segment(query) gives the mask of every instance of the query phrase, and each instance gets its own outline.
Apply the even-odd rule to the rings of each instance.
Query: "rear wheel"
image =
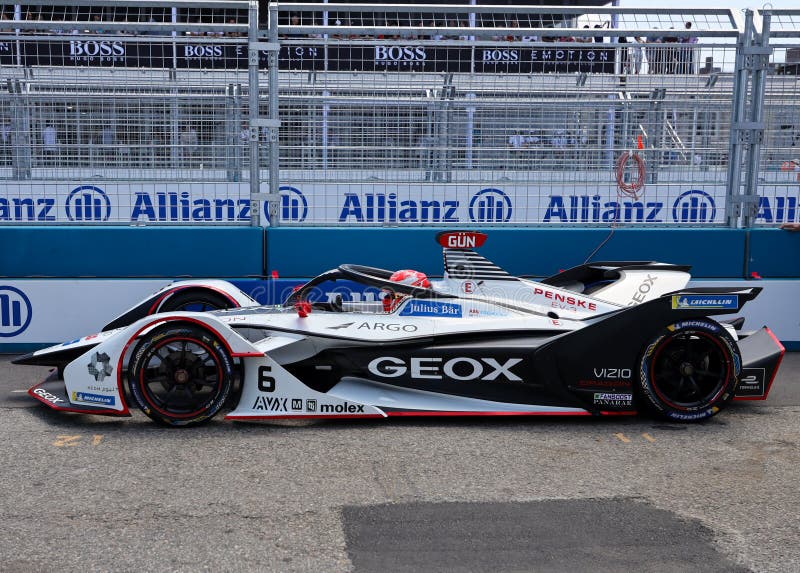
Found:
[[[713,416],[731,400],[738,384],[741,367],[741,358],[735,342],[722,326],[710,319],[697,319],[679,322],[669,326],[647,346],[640,362],[639,388],[642,402],[652,411],[663,418],[681,421],[698,421]]]
[[[184,311],[203,312],[231,308],[233,305],[230,300],[219,294],[205,290],[191,290],[186,292],[179,292],[166,299],[163,304],[159,307],[158,312]]]
[[[192,426],[208,421],[222,408],[231,391],[233,383],[233,362],[226,349],[219,339],[200,327],[183,324],[169,324],[154,330],[145,336],[134,349],[129,370],[129,384],[132,397],[139,407],[148,417],[162,424],[173,426]]]

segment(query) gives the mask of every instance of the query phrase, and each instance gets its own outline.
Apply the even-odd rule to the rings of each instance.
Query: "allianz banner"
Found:
[[[392,42],[384,44],[351,45],[335,44],[283,43],[279,55],[279,66],[281,70],[391,72],[514,73],[614,73],[614,49],[577,47],[573,48],[521,47],[508,44],[496,47],[439,47],[426,44]],[[248,65],[248,48],[246,42],[207,42],[131,41],[124,39],[83,37],[65,41],[19,41],[23,66],[209,69],[246,69]],[[17,41],[0,42],[0,65],[17,65]],[[259,68],[268,68],[268,54],[260,52]]]

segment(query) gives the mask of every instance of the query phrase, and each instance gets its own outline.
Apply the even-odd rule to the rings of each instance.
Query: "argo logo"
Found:
[[[29,326],[32,316],[32,306],[27,296],[20,290],[14,287],[7,285],[0,285],[0,337],[12,337],[21,333]]]
[[[488,188],[480,191],[474,195],[469,204],[469,217],[472,222],[508,222],[511,218],[513,210],[511,200],[503,191],[493,188]]]
[[[716,208],[714,199],[707,193],[701,190],[694,189],[683,193],[675,200],[672,210],[672,217],[674,222],[679,223],[709,223],[714,221],[716,214]]]
[[[85,185],[76,188],[70,193],[66,200],[65,207],[66,216],[71,221],[85,222],[100,221],[107,221],[111,213],[111,203],[106,193],[96,186]]]

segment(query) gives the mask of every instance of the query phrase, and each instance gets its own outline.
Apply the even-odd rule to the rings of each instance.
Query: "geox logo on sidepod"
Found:
[[[477,380],[493,381],[501,379],[509,381],[520,381],[523,380],[510,369],[523,361],[521,358],[507,358],[502,364],[495,358],[483,358],[477,359],[466,357],[458,357],[446,360],[438,357],[412,357],[407,360],[395,357],[386,356],[373,359],[368,365],[368,369],[372,374],[385,378],[395,378],[407,375],[415,379],[424,379],[439,380],[446,378],[462,381]]]

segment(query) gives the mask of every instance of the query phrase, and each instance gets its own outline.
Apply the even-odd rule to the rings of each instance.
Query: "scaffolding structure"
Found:
[[[0,223],[445,225],[457,223],[549,225],[754,225],[796,222],[800,171],[799,10],[657,9],[601,7],[531,7],[274,3],[259,15],[258,2],[171,0],[155,9],[146,1],[41,0],[0,9]],[[40,216],[39,204],[53,201],[52,209]]]

